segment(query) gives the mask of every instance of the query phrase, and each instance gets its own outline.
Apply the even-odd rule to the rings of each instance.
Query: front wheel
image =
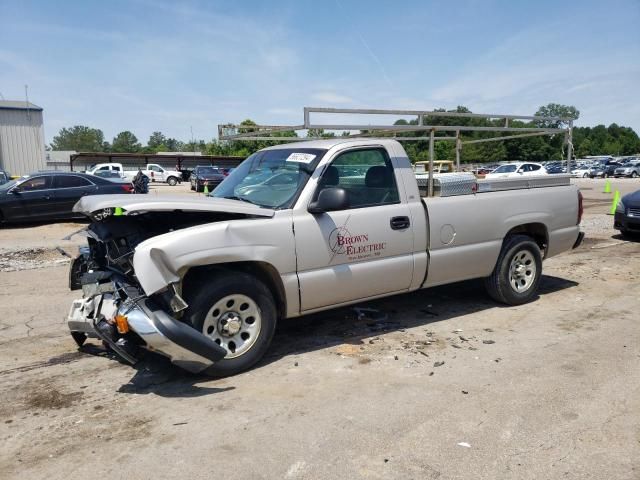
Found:
[[[198,283],[198,289],[188,300],[189,306],[185,313],[185,321],[206,336],[210,338],[227,351],[226,357],[205,370],[206,374],[217,377],[233,375],[248,369],[260,360],[266,352],[274,335],[277,319],[277,311],[273,297],[269,289],[259,280],[247,274],[236,272],[214,272],[212,279]]]
[[[585,173],[584,175],[583,173],[583,178],[588,178],[589,176],[589,174]]]
[[[531,238],[525,235],[515,235],[508,237],[505,241],[493,272],[490,276],[485,279],[485,286],[490,296],[498,302],[510,305],[520,305],[528,302],[536,295],[540,281],[542,269],[542,259],[539,247]]]
[[[636,178],[638,177],[638,173],[634,171],[631,174],[631,178]]]
[[[167,179],[167,183],[171,186],[175,186],[178,182],[177,178],[176,178],[172,176]]]

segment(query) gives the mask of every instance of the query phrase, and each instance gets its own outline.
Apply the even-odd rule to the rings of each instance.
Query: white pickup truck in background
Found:
[[[123,178],[133,180],[136,174],[140,171],[149,178],[151,182],[161,182],[174,186],[182,181],[182,176],[181,172],[174,170],[170,170],[157,164],[148,163],[145,167],[135,168],[124,168],[121,163],[102,163],[94,166],[84,173],[95,174],[100,171],[108,171],[117,172]]]
[[[185,369],[217,375],[231,375],[253,366],[267,351],[278,320],[387,296],[482,277],[489,295],[500,303],[517,305],[536,299],[543,260],[576,247],[581,241],[582,196],[566,175],[546,175],[512,179],[478,180],[470,173],[436,175],[433,196],[427,196],[426,180],[415,174],[402,144],[390,139],[334,139],[268,147],[250,156],[208,196],[179,195],[147,196],[116,195],[84,197],[73,208],[94,220],[88,228],[88,246],[71,265],[70,288],[83,290],[83,298],[74,301],[68,317],[69,329],[80,346],[87,336],[99,337],[129,362],[136,363],[139,347],[163,354]]]

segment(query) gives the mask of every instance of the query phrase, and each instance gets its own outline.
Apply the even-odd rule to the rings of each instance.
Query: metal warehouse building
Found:
[[[0,100],[0,169],[6,170],[12,175],[22,175],[46,168],[44,131],[43,126],[43,109],[31,103],[23,101],[10,101]]]

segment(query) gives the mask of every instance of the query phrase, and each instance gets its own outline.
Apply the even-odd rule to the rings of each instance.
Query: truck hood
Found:
[[[222,212],[242,214],[260,217],[274,217],[275,211],[240,201],[227,199],[189,195],[145,195],[124,194],[120,195],[98,195],[82,197],[73,207],[73,211],[90,215],[105,209],[116,208],[122,208],[124,216],[131,213],[144,213],[154,211],[187,211],[210,212]]]

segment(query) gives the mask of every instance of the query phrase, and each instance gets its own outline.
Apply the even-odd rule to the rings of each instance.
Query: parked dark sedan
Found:
[[[33,221],[73,218],[83,216],[72,213],[72,207],[81,197],[86,195],[131,193],[133,188],[130,182],[114,181],[87,174],[70,172],[40,172],[0,185],[0,223],[10,222]]]
[[[599,165],[591,169],[590,174],[591,178],[599,177],[606,178],[614,176],[614,173],[617,168],[622,166],[622,164],[617,162],[607,162],[609,163]]]
[[[190,178],[191,190],[194,190],[198,192],[204,191],[205,185],[210,192],[226,178],[222,170],[216,167],[210,166],[196,166]]]
[[[632,233],[640,234],[640,189],[638,191],[628,194],[621,198],[617,206],[614,219],[614,228],[620,231],[622,235],[628,235]]]

